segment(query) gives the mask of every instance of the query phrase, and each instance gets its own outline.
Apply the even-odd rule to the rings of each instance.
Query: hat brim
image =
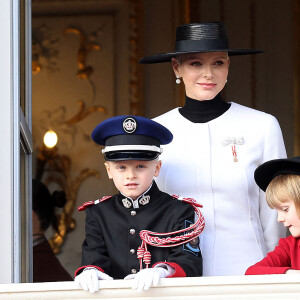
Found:
[[[146,161],[150,161],[156,159],[160,154],[160,153],[152,151],[111,151],[113,152],[108,152],[104,153],[105,160],[108,161],[125,161],[129,160]]]
[[[286,159],[277,159],[269,161],[264,163],[258,167],[257,168],[254,173],[254,177],[257,184],[264,192],[267,188],[270,183],[275,177],[279,175],[286,174],[300,175],[300,157],[294,157],[296,158]]]
[[[264,52],[263,50],[253,49],[208,49],[210,50],[184,51],[174,52],[158,54],[144,57],[139,60],[140,63],[145,64],[159,63],[166,62],[170,62],[172,57],[174,57],[181,54],[196,53],[215,52],[228,52],[229,57],[230,56],[245,55],[262,53]]]

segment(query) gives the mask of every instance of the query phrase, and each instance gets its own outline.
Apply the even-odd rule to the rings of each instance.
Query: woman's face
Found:
[[[227,79],[229,66],[229,60],[227,52],[208,52],[204,53],[193,53],[181,55],[179,60],[175,58],[172,58],[172,64],[175,74],[182,78],[185,85],[186,95],[191,98],[202,101],[203,100],[211,100],[224,88]]]

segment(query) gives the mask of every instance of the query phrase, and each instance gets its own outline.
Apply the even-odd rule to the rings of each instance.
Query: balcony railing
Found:
[[[268,299],[276,300],[277,299],[300,299],[300,275],[261,275],[259,276],[231,276],[183,278],[178,278],[162,279],[158,287],[152,287],[149,291],[145,291],[141,293],[131,289],[131,281],[120,280],[106,281],[101,281],[101,287],[100,291],[94,294],[84,291],[77,287],[74,282],[25,283],[17,284],[0,284],[0,299],[8,300],[13,299],[19,300],[28,299],[32,300],[37,299],[41,300],[46,299],[64,300],[69,299],[145,299],[177,299],[211,299],[215,300],[222,299],[236,299],[240,300],[247,299],[263,300]]]

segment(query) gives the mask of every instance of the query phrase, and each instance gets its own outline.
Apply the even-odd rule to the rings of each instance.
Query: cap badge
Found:
[[[137,127],[137,123],[136,123],[135,119],[134,119],[130,117],[128,118],[126,118],[123,123],[123,128],[125,132],[131,134],[129,133],[134,133]]]
[[[141,205],[145,205],[149,203],[150,201],[150,197],[148,194],[147,196],[143,195],[139,200],[139,202]]]
[[[132,205],[131,201],[126,198],[122,199],[123,206],[126,208],[130,208]]]

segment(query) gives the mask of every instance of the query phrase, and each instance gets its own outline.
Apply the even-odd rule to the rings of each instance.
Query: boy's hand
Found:
[[[157,268],[152,268],[144,269],[140,271],[136,274],[132,274],[128,275],[124,278],[126,280],[130,279],[134,279],[134,282],[132,287],[133,289],[137,289],[138,292],[142,292],[142,290],[149,290],[151,286],[151,285],[156,286],[157,286],[160,278],[164,278],[167,277],[169,272],[165,268],[159,267],[155,267]]]
[[[88,290],[92,293],[99,290],[99,279],[102,280],[112,280],[113,278],[106,274],[94,268],[85,268],[83,272],[76,276],[74,280],[76,284],[82,288],[82,289],[87,291]]]

